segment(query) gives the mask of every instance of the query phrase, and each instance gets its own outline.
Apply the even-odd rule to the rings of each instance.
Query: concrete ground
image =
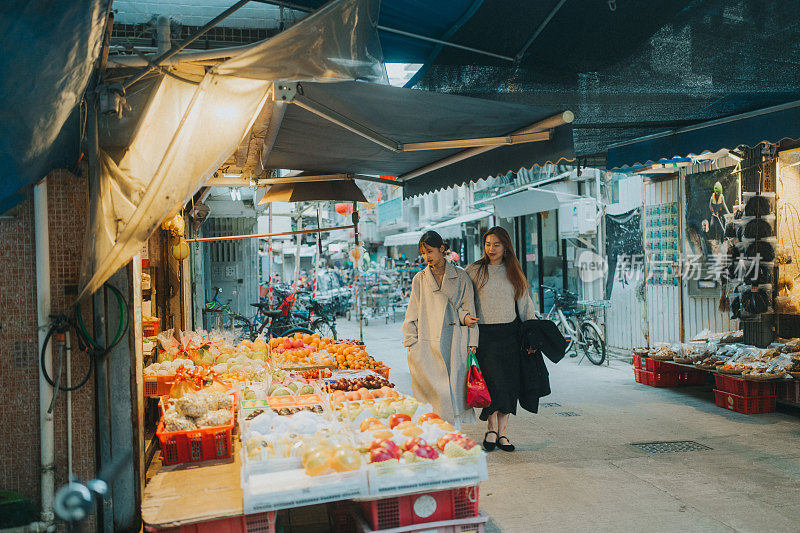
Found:
[[[654,388],[634,383],[632,365],[619,361],[600,367],[567,358],[557,365],[548,364],[553,393],[541,401],[559,405],[543,406],[537,415],[520,410],[510,423],[509,435],[518,448],[513,454],[495,450],[488,455],[489,480],[481,485],[481,509],[491,516],[489,531],[800,531],[800,414],[788,409],[765,415],[743,415],[714,406],[712,387]],[[371,324],[363,330],[368,352],[392,367],[390,378],[402,391],[410,392],[410,381],[399,322]],[[677,453],[645,453],[631,444],[656,441],[694,441],[712,449]],[[341,320],[337,323],[340,337],[358,338],[358,323]],[[481,442],[484,426],[466,426],[465,433]],[[570,411],[579,416],[559,416]]]

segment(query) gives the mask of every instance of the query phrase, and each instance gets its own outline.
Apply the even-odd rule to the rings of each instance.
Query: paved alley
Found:
[[[634,383],[632,365],[617,361],[601,367],[567,358],[557,365],[549,364],[552,391],[537,415],[522,411],[511,421],[509,435],[518,448],[513,454],[495,450],[488,457],[490,479],[481,485],[481,508],[492,517],[490,530],[508,532],[547,531],[800,531],[800,422],[800,414],[785,408],[768,415],[743,415],[715,407],[712,386],[660,389]],[[411,392],[399,317],[397,323],[371,324],[363,330],[368,352],[392,366],[390,377],[402,391]],[[659,441],[693,441],[709,449],[671,453],[646,453],[631,444]],[[339,320],[339,337],[358,338],[358,323]],[[483,440],[483,426],[466,426],[466,433],[478,441]]]

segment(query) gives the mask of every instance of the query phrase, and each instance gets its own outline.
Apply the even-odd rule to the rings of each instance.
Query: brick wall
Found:
[[[0,320],[0,425],[3,429],[0,441],[0,489],[18,491],[38,505],[40,488],[39,473],[38,375],[39,371],[36,320],[36,290],[33,199],[31,195],[5,217],[0,219]],[[88,213],[88,190],[85,181],[65,171],[55,171],[49,175],[48,186],[52,305],[55,313],[66,309],[73,303],[79,281],[81,254]],[[73,428],[73,468],[76,476],[89,480],[95,472],[94,380],[90,379],[86,386],[72,394]],[[56,473],[56,488],[67,482],[66,411],[66,393],[59,392],[54,410]],[[80,353],[73,353],[72,369],[73,382],[84,375],[88,367],[88,359]],[[54,358],[59,355],[57,344],[54,348]]]

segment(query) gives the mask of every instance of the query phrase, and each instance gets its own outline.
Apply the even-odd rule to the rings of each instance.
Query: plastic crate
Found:
[[[174,384],[175,375],[171,375],[169,376],[144,376],[144,396],[149,397],[161,397],[167,395],[169,395]]]
[[[776,383],[773,381],[753,381],[722,374],[715,374],[716,390],[730,393],[735,395],[747,397],[776,396]]]
[[[674,387],[678,385],[678,378],[679,374],[676,372],[652,372],[638,369],[634,369],[635,377],[635,382],[654,387]]]
[[[151,320],[142,320],[143,337],[152,337],[157,336],[160,330],[159,328],[160,318],[155,318]]]
[[[690,386],[705,385],[707,382],[707,373],[703,371],[689,370],[680,370],[678,373],[678,386]]]
[[[481,512],[477,516],[467,518],[448,520],[444,521],[430,522],[423,524],[413,524],[408,526],[388,529],[376,530],[372,529],[364,520],[362,516],[356,516],[356,531],[360,533],[471,533],[483,533],[489,516]]]
[[[276,512],[268,512],[248,515],[244,515],[184,525],[179,527],[161,528],[145,526],[144,530],[151,533],[274,533],[276,530]]]
[[[720,407],[744,414],[757,414],[775,412],[776,406],[777,396],[769,396],[746,397],[714,389],[716,405]]]
[[[331,502],[327,506],[330,531],[337,533],[356,533],[356,522],[352,503],[348,501]]]
[[[367,523],[373,530],[380,530],[407,526],[424,523],[465,518],[477,516],[479,512],[479,486],[472,486],[453,489],[360,502],[362,510]]]
[[[777,389],[778,399],[791,403],[800,404],[800,381],[795,380],[791,381],[786,381],[778,383]]]
[[[680,367],[671,362],[654,360],[648,357],[635,354],[633,354],[634,368],[644,370],[650,372],[659,372],[663,373],[668,372],[679,372]]]
[[[183,431],[165,432],[163,419],[159,421],[156,434],[161,442],[161,460],[163,465],[170,465],[216,459],[228,458],[232,456],[233,447],[232,442],[232,433],[235,423],[234,411],[232,406],[231,411],[231,421],[229,425],[217,427]]]

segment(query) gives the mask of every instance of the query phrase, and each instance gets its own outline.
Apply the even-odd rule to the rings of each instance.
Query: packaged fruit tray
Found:
[[[367,471],[363,468],[355,471],[310,477],[301,469],[246,475],[242,472],[244,514],[270,511],[364,497],[368,495]]]
[[[369,495],[386,497],[414,491],[435,490],[475,485],[488,479],[488,474],[486,462],[486,455],[482,450],[479,454],[455,458],[443,456],[434,461],[385,465],[377,463],[367,465],[369,485]]]

